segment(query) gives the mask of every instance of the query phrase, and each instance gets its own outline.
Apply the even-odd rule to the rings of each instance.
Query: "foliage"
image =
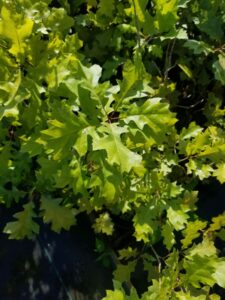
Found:
[[[220,299],[212,290],[215,285],[225,288],[225,258],[219,254],[214,242],[216,238],[224,239],[224,214],[215,217],[212,221],[200,220],[196,211],[197,193],[196,187],[198,182],[214,176],[220,183],[224,183],[225,159],[225,110],[222,102],[225,82],[225,43],[223,31],[225,27],[225,6],[222,1],[172,0],[127,0],[35,1],[27,0],[11,1],[1,0],[0,5],[0,77],[0,138],[0,202],[8,208],[18,202],[23,204],[23,210],[15,214],[16,221],[7,223],[4,230],[11,238],[20,239],[38,233],[36,218],[42,218],[43,222],[51,223],[53,230],[69,229],[75,222],[76,215],[84,211],[91,216],[96,234],[110,236],[108,243],[117,255],[117,267],[114,272],[114,291],[107,291],[105,299],[144,299]],[[148,288],[141,296],[132,285],[132,275],[139,260],[147,273]],[[119,226],[121,221],[129,225],[124,243],[115,242],[121,234]]]

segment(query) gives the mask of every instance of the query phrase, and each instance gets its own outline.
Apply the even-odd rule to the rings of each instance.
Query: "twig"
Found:
[[[176,40],[176,39],[177,38],[173,39],[172,44],[172,46],[171,43],[169,43],[166,51],[166,58],[165,67],[164,78],[164,82],[166,82],[168,78],[168,73],[171,68],[171,66],[172,56]],[[171,47],[169,46],[171,45]]]
[[[190,105],[190,106],[176,105],[176,107],[177,107],[189,110],[190,109],[194,108],[199,104],[203,103],[205,100],[204,98],[200,100],[194,104]]]
[[[161,271],[161,262],[160,257],[157,253],[153,246],[151,244],[150,247],[155,256],[158,263],[158,272],[160,275]]]
[[[140,29],[139,22],[138,20],[136,7],[135,0],[132,0],[133,5],[134,9],[135,23],[136,28],[137,32],[137,42],[139,51],[139,55],[141,52],[141,45],[140,40],[141,42]]]

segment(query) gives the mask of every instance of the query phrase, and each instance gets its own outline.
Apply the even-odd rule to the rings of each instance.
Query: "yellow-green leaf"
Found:
[[[196,221],[188,223],[186,228],[184,229],[182,233],[184,237],[185,238],[181,240],[183,247],[183,248],[187,248],[192,242],[195,238],[199,237],[201,231],[207,226],[207,222],[199,221],[201,220],[196,220]]]
[[[225,261],[219,261],[216,265],[216,270],[213,274],[213,278],[216,280],[217,284],[223,288],[225,288]]]
[[[106,150],[109,163],[112,164],[116,164],[120,166],[122,172],[129,172],[133,168],[142,166],[142,159],[140,155],[136,153],[129,150],[122,142],[120,136],[122,133],[126,132],[126,128],[118,127],[114,124],[110,124],[101,128],[106,134],[102,137],[96,137],[93,141],[93,150]]]
[[[178,65],[185,74],[191,79],[195,78],[193,76],[193,74],[190,68],[186,65],[182,64],[178,64]]]
[[[222,163],[217,165],[217,169],[213,172],[213,176],[215,176],[221,184],[225,183],[225,163]]]
[[[33,21],[31,19],[24,17],[23,19],[22,15],[13,15],[11,11],[9,10],[4,6],[3,6],[1,10],[0,32],[0,35],[8,40],[10,40],[11,44],[9,51],[12,54],[16,57],[19,58],[21,54],[24,54],[25,50],[26,46],[27,48],[26,38],[30,36],[32,32],[33,25]],[[14,19],[21,20],[16,22],[15,23]]]
[[[98,233],[104,233],[108,235],[112,235],[114,229],[114,225],[109,214],[106,212],[107,213],[102,213],[96,220],[94,225],[93,226],[94,230]]]

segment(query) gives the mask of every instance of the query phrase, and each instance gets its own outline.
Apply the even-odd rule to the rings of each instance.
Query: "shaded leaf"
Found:
[[[136,214],[133,219],[133,222],[135,231],[134,235],[137,241],[143,241],[146,243],[153,237],[154,231],[156,225],[153,219],[155,213],[154,208],[148,208],[143,206],[141,207],[140,207],[136,213]]]
[[[9,239],[21,239],[26,238],[26,237],[30,239],[34,236],[32,235],[39,233],[39,225],[32,219],[36,217],[36,215],[34,212],[34,205],[31,201],[23,206],[24,210],[13,215],[17,220],[18,221],[8,222],[6,225],[3,231],[9,235]]]
[[[192,40],[190,39],[188,40],[184,43],[184,47],[185,47],[193,51],[194,54],[199,55],[203,53],[204,55],[208,55],[210,53],[214,51],[209,47],[211,46],[209,46],[202,41]]]
[[[162,230],[163,242],[168,250],[172,250],[171,249],[175,243],[176,242],[175,240],[175,236],[173,232],[174,228],[173,229],[172,225],[167,222],[165,225],[164,224]]]
[[[151,131],[153,137],[156,141],[160,141],[165,134],[167,133],[169,128],[176,123],[177,119],[173,116],[175,115],[169,111],[169,107],[167,103],[162,103],[160,98],[153,98],[146,101],[140,106],[135,103],[129,107],[128,111],[126,112],[126,116],[124,116],[124,123],[128,123],[132,121],[136,124],[139,129],[143,130],[144,126],[148,126]]]
[[[113,15],[114,8],[115,4],[115,0],[100,0],[98,12],[99,14],[104,15],[108,17],[112,17]]]
[[[225,84],[225,55],[223,54],[219,54],[218,58],[219,58],[218,60],[213,63],[213,71],[214,69],[215,78],[220,81],[224,86]]]
[[[104,233],[108,235],[112,235],[114,229],[114,225],[109,214],[107,212],[100,214],[100,215],[97,219],[96,217],[95,224],[93,226],[94,230],[98,233]]]
[[[183,265],[186,272],[186,281],[194,286],[194,287],[199,288],[201,287],[201,284],[205,284],[210,286],[212,287],[216,282],[214,278],[213,279],[213,274],[215,271],[215,262],[213,258],[211,257],[206,256],[202,257],[197,255],[194,255],[191,260],[189,260],[185,259]]]
[[[76,220],[73,212],[72,209],[61,205],[62,199],[56,198],[58,199],[54,199],[50,197],[46,196],[42,196],[41,201],[41,208],[44,222],[47,223],[51,223],[51,227],[53,231],[58,232],[60,232],[62,228],[63,229],[69,230],[70,227],[75,224]]]
[[[135,269],[136,263],[135,261],[131,261],[126,264],[117,264],[116,270],[113,273],[114,279],[122,283],[126,282],[130,282],[131,274]]]

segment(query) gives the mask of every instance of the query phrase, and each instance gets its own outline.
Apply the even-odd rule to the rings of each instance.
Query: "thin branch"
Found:
[[[172,43],[173,44],[169,43],[166,51],[166,60],[165,67],[164,78],[164,82],[166,82],[168,78],[168,73],[171,68],[172,56],[174,48],[176,41],[176,39],[177,38],[173,39]],[[171,48],[170,46],[171,44]]]
[[[157,253],[153,246],[151,244],[150,247],[155,256],[158,263],[158,272],[160,275],[161,271],[161,262],[160,257]]]
[[[194,104],[190,105],[190,106],[176,105],[174,106],[181,108],[189,110],[190,109],[194,108],[199,104],[203,103],[205,100],[206,99],[202,99],[200,100]]]
[[[133,5],[134,9],[135,23],[136,28],[137,32],[137,41],[139,52],[140,54],[141,52],[141,42],[140,42],[141,40],[140,27],[138,19],[136,7],[135,0],[132,0]]]

